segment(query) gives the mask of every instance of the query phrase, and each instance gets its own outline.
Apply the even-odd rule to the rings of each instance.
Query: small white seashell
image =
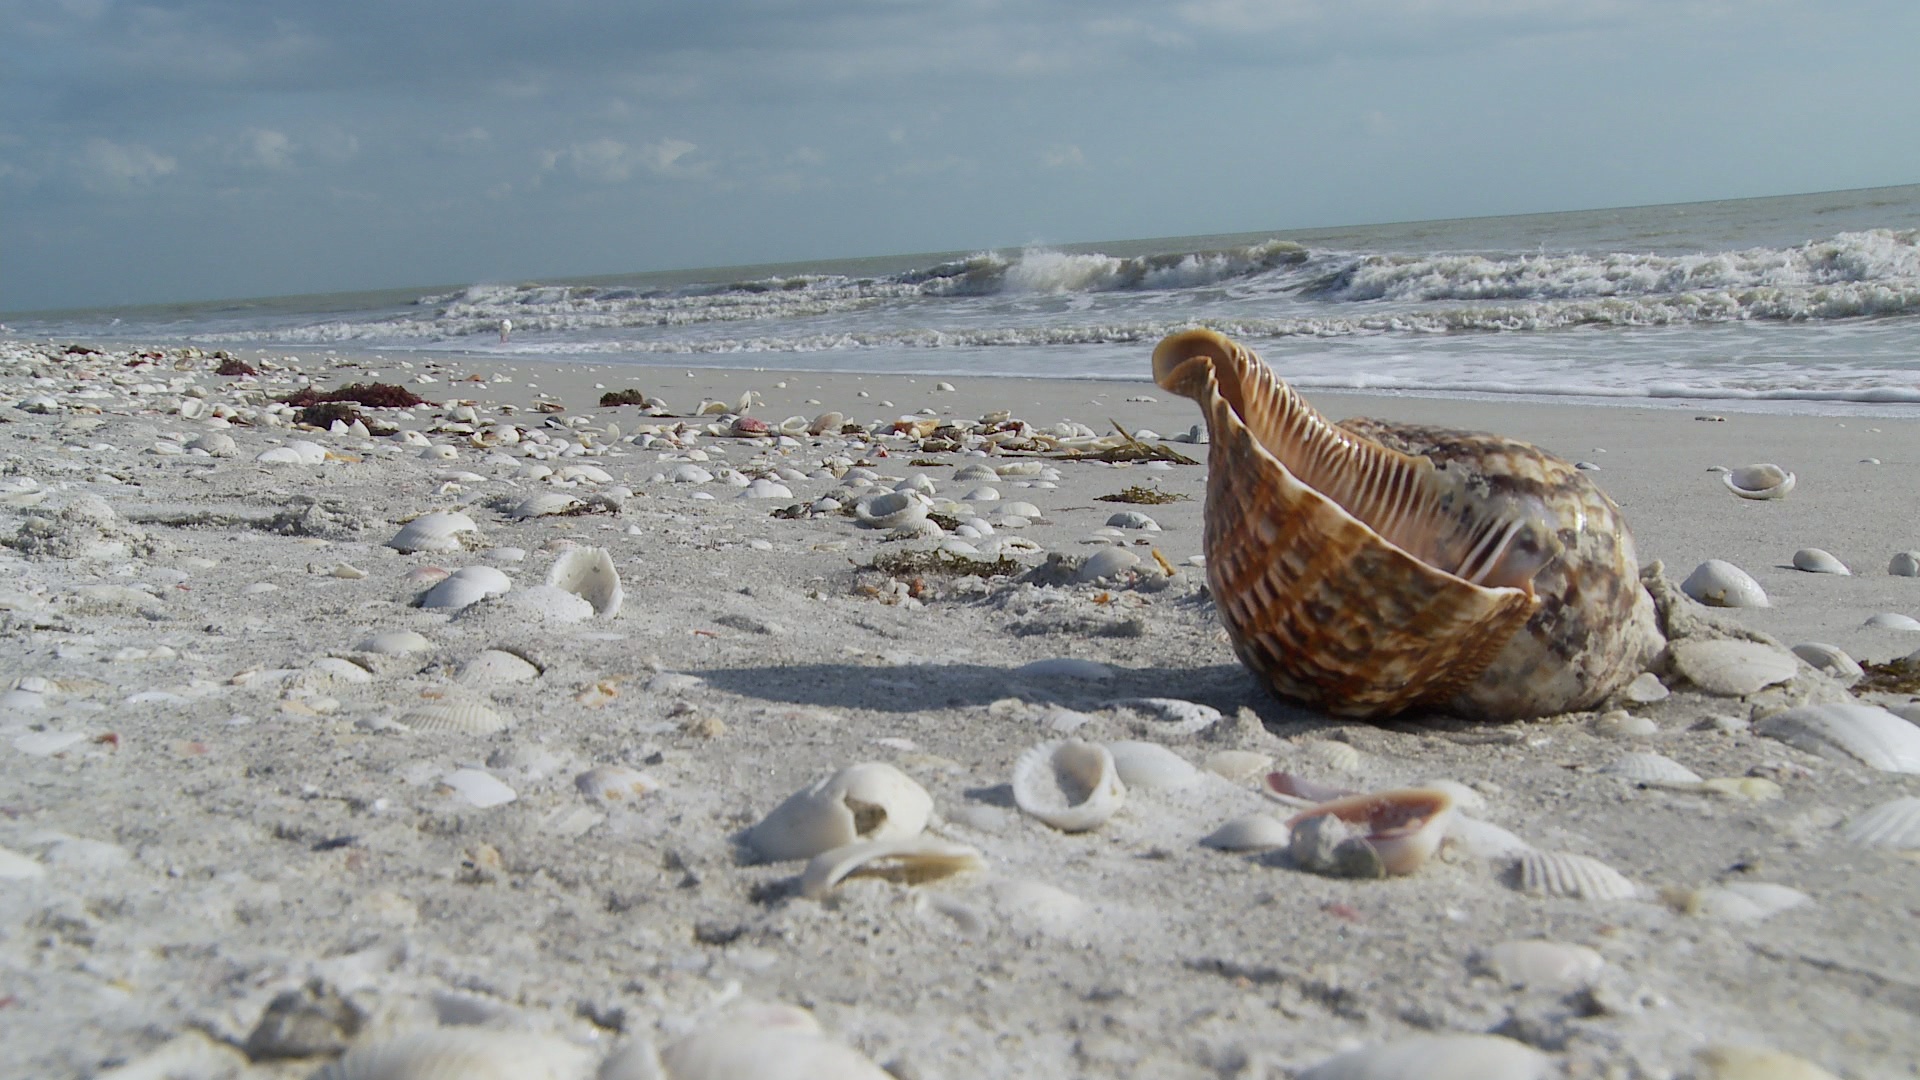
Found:
[[[1514,859],[1533,849],[1529,843],[1505,828],[1474,818],[1457,815],[1450,821],[1446,840],[1457,849],[1480,858],[1492,860]]]
[[[1597,951],[1585,946],[1545,940],[1514,940],[1496,945],[1480,958],[1482,967],[1508,986],[1525,989],[1573,990],[1591,985],[1605,967],[1605,961]]]
[[[395,656],[427,651],[433,647],[428,639],[414,631],[391,631],[377,634],[365,639],[354,647],[353,651]]]
[[[670,482],[678,484],[702,484],[711,482],[714,478],[711,472],[697,465],[691,464],[683,464],[677,466],[666,474],[666,479]]]
[[[1233,783],[1244,784],[1263,776],[1274,765],[1274,758],[1270,755],[1256,751],[1238,750],[1222,750],[1207,755],[1204,765],[1207,770]]]
[[[854,843],[824,852],[811,859],[800,877],[800,895],[810,899],[820,900],[848,876],[877,876],[905,884],[914,884],[980,868],[983,864],[978,849],[929,836],[915,835]]]
[[[1210,706],[1177,698],[1130,698],[1111,701],[1112,706],[1126,708],[1148,715],[1165,725],[1164,731],[1175,734],[1193,734],[1206,729],[1221,720],[1221,712]]]
[[[1852,572],[1840,560],[1825,550],[1816,548],[1804,548],[1796,551],[1792,558],[1792,565],[1797,569],[1808,572],[1850,576]]]
[[[891,1076],[860,1053],[824,1035],[810,1013],[787,1005],[751,1005],[737,1008],[722,1022],[678,1040],[656,1056],[643,1046],[615,1057],[634,1056],[633,1065],[611,1059],[598,1072],[598,1080],[843,1080],[892,1080]]]
[[[1131,740],[1106,743],[1122,783],[1131,788],[1146,790],[1173,790],[1188,787],[1199,781],[1201,772],[1172,750],[1158,743]]]
[[[15,738],[11,744],[18,751],[32,757],[46,757],[56,755],[86,740],[87,736],[84,732],[43,730],[27,732]]]
[[[1009,501],[1001,504],[996,511],[997,516],[1004,518],[1017,516],[1026,519],[1030,522],[1043,521],[1043,516],[1037,505],[1023,501]]]
[[[621,804],[633,802],[660,789],[661,784],[647,773],[620,765],[602,765],[583,771],[575,777],[575,787],[592,802]]]
[[[460,682],[468,684],[531,681],[541,674],[540,668],[522,656],[509,651],[490,649],[479,653],[462,666],[457,677]]]
[[[1096,661],[1070,657],[1060,657],[1032,661],[1022,665],[1011,673],[1017,676],[1051,679],[1055,678],[1100,681],[1111,679],[1116,675],[1113,669]]]
[[[1776,464],[1764,463],[1734,468],[1722,475],[1723,481],[1729,490],[1743,499],[1763,500],[1784,498],[1794,488],[1796,477]]]
[[[550,569],[546,579],[547,585],[579,597],[591,605],[594,616],[602,618],[613,618],[622,609],[624,594],[620,578],[610,554],[606,549],[597,547],[575,547],[562,553]]]
[[[1883,708],[1859,703],[1826,703],[1801,706],[1762,718],[1754,724],[1754,731],[1823,757],[1860,762],[1880,771],[1920,774],[1920,728]]]
[[[528,497],[517,504],[508,512],[508,516],[516,520],[522,520],[543,516],[566,514],[583,505],[580,500],[560,492],[542,492]]]
[[[187,450],[196,450],[215,457],[229,457],[237,455],[237,446],[234,439],[223,432],[216,431],[203,434],[186,444]]]
[[[1802,660],[1845,685],[1850,686],[1864,676],[1864,670],[1850,655],[1836,646],[1819,642],[1809,642],[1793,646],[1791,651]]]
[[[1782,885],[1760,882],[1733,882],[1703,889],[1693,895],[1688,909],[1692,914],[1728,922],[1758,922],[1786,910],[1810,903],[1812,899],[1801,891]]]
[[[42,878],[46,872],[44,865],[32,857],[0,847],[0,880],[24,880]]]
[[[1717,607],[1768,607],[1769,603],[1763,589],[1752,577],[1735,565],[1718,559],[1709,559],[1699,565],[1681,585],[1682,591],[1699,603]]]
[[[592,1069],[592,1052],[550,1036],[463,1026],[423,1030],[354,1046],[341,1058],[315,1073],[312,1080],[582,1080]]]
[[[436,584],[422,596],[419,606],[424,609],[461,610],[481,601],[494,594],[484,582],[471,578],[464,578],[456,574],[448,577]]]
[[[856,520],[864,527],[875,529],[891,529],[912,525],[926,518],[927,505],[911,493],[890,491],[863,497],[854,504]]]
[[[1687,640],[1674,646],[1671,655],[1674,668],[1684,678],[1703,691],[1719,696],[1742,697],[1755,693],[1767,686],[1790,680],[1799,671],[1799,659],[1791,653],[1756,641],[1728,640]]]
[[[1640,752],[1624,754],[1598,771],[1638,783],[1661,784],[1692,784],[1702,782],[1700,776],[1673,759],[1656,753]]]
[[[1632,680],[1622,692],[1622,696],[1628,701],[1637,704],[1650,704],[1666,699],[1671,693],[1654,672],[1643,672]]]
[[[1601,715],[1594,721],[1593,729],[1596,734],[1612,738],[1626,738],[1650,736],[1658,733],[1659,725],[1649,718],[1633,715],[1623,710],[1612,710]]]
[[[998,473],[990,467],[980,463],[976,462],[958,468],[948,479],[956,482],[967,483],[990,482],[997,481],[999,477]]]
[[[1842,834],[1849,842],[1864,846],[1889,847],[1904,850],[1920,850],[1920,797],[1904,796],[1880,804],[1856,816],[1847,824]]]
[[[1103,746],[1076,739],[1047,742],[1028,749],[1015,763],[1011,784],[1016,804],[1025,812],[1065,832],[1078,832],[1095,828],[1113,816],[1125,800],[1125,790],[1110,752]]]
[[[1497,1035],[1450,1034],[1419,1036],[1342,1053],[1300,1073],[1297,1080],[1546,1080],[1552,1070],[1551,1058],[1520,1042]]]
[[[386,545],[404,552],[448,552],[461,550],[468,539],[477,539],[478,530],[476,524],[464,513],[453,512],[426,513],[407,523]]]
[[[510,723],[509,718],[489,705],[476,701],[451,700],[420,703],[411,707],[396,718],[399,723],[415,731],[431,734],[484,735],[504,730]]]
[[[960,498],[965,502],[999,502],[1002,496],[996,487],[989,485],[981,485],[970,490]]]
[[[1695,1080],[1840,1080],[1834,1074],[1806,1060],[1791,1054],[1766,1048],[1722,1045],[1702,1050],[1697,1056],[1702,1068],[1694,1074]]]
[[[1520,890],[1527,893],[1551,898],[1583,899],[1597,901],[1632,899],[1637,891],[1633,883],[1611,867],[1594,858],[1565,852],[1527,851],[1517,859],[1517,883]]]
[[[1920,577],[1920,551],[1903,551],[1891,556],[1888,567],[1888,573],[1893,576]]]
[[[1258,851],[1287,847],[1292,833],[1284,821],[1271,814],[1256,813],[1229,820],[1200,841],[1203,846],[1231,852]]]
[[[790,488],[773,480],[762,477],[753,480],[735,496],[741,499],[785,499],[793,497]]]
[[[513,789],[489,773],[476,768],[462,768],[451,771],[440,778],[440,783],[462,799],[474,806],[484,809],[506,804],[515,800],[517,796]]]
[[[1142,564],[1139,556],[1123,548],[1110,547],[1088,556],[1075,573],[1075,580],[1082,583],[1090,583],[1116,577],[1138,568]]]
[[[1150,515],[1137,511],[1122,511],[1111,515],[1106,522],[1107,526],[1116,528],[1149,531],[1161,531],[1161,527]]]
[[[919,835],[932,814],[932,798],[920,784],[890,764],[873,762],[848,766],[795,792],[744,835],[745,843],[767,862],[802,859],[860,842],[898,839]]]
[[[1920,631],[1920,621],[1901,613],[1879,613],[1868,618],[1864,625],[1875,628],[1905,631]]]
[[[555,623],[568,623],[585,621],[593,617],[595,613],[591,602],[582,597],[550,585],[543,584],[512,591],[500,600],[501,606],[535,619]]]
[[[368,684],[372,681],[374,675],[366,668],[341,657],[324,657],[314,661],[307,668],[318,680],[356,685]]]

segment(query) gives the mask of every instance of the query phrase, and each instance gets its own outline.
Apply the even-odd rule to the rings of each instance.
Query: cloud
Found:
[[[1058,144],[1047,149],[1042,155],[1042,164],[1049,169],[1081,167],[1085,165],[1085,158],[1079,146],[1068,144]]]
[[[552,170],[563,163],[578,178],[596,183],[611,184],[623,183],[642,173],[681,178],[705,175],[710,169],[709,164],[685,161],[698,149],[696,144],[681,139],[669,138],[634,146],[610,137],[604,137],[585,142],[575,143],[561,151],[547,151],[543,156],[543,171]]]
[[[175,173],[178,163],[174,157],[159,153],[142,144],[118,143],[102,138],[93,138],[87,142],[78,162],[82,172],[82,184],[97,193],[122,194],[150,184],[157,178]]]
[[[291,169],[294,150],[294,143],[284,132],[268,129],[253,128],[243,131],[229,151],[229,159],[237,164],[272,171],[287,171]]]

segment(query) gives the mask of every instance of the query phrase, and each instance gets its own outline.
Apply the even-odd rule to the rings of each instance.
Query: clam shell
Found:
[[[766,861],[782,861],[807,858],[864,841],[890,840],[915,836],[925,828],[932,811],[932,798],[917,782],[890,764],[874,762],[848,766],[795,792],[746,833],[744,842]]]
[[[848,876],[876,876],[904,884],[915,884],[981,868],[983,864],[978,849],[928,836],[918,835],[857,843],[823,852],[811,859],[800,878],[800,892],[804,897],[817,900],[824,897]]]
[[[1509,986],[1525,989],[1571,990],[1591,985],[1605,967],[1605,961],[1597,951],[1585,946],[1545,940],[1516,940],[1501,943],[1488,950],[1480,962],[1484,969]]]
[[[1850,576],[1852,572],[1839,559],[1823,549],[1813,548],[1804,548],[1796,551],[1792,558],[1792,565],[1797,569],[1808,572]]]
[[[1692,784],[1702,782],[1702,777],[1678,762],[1658,753],[1638,752],[1622,755],[1601,769],[1602,773],[1616,776],[1638,783],[1665,784]]]
[[[1191,786],[1200,780],[1201,772],[1174,751],[1157,743],[1143,741],[1125,740],[1106,744],[1120,779],[1127,787],[1145,790],[1173,790]]]
[[[592,1072],[592,1053],[550,1036],[465,1027],[420,1031],[358,1045],[314,1075],[313,1080],[581,1080]]]
[[[576,547],[562,553],[547,573],[546,584],[586,600],[591,605],[596,618],[613,618],[622,608],[624,594],[620,578],[610,554],[606,549],[597,547]]]
[[[1762,718],[1754,724],[1755,732],[1778,739],[1805,751],[1836,760],[1855,761],[1881,771],[1920,774],[1920,728],[1883,708],[1859,703],[1826,703],[1801,706]]]
[[[1724,560],[1710,559],[1701,563],[1681,584],[1682,592],[1698,602],[1713,607],[1770,607],[1764,589],[1742,569]]]
[[[1905,551],[1894,554],[1889,561],[1888,572],[1891,576],[1920,577],[1920,551]]]
[[[1256,813],[1229,820],[1200,841],[1203,846],[1231,852],[1270,850],[1288,846],[1291,832],[1285,822],[1272,814]]]
[[[475,579],[452,575],[438,582],[423,595],[419,606],[424,609],[461,610],[495,594],[485,583]]]
[[[1849,842],[1864,846],[1888,847],[1905,850],[1920,850],[1920,797],[1907,796],[1890,800],[1861,813],[1846,825],[1842,834]]]
[[[461,550],[467,540],[477,539],[478,528],[471,518],[463,513],[453,512],[426,513],[407,523],[385,545],[403,552],[448,552]]]
[[[1012,780],[1013,797],[1021,810],[1065,832],[1078,832],[1095,828],[1113,816],[1125,800],[1125,790],[1110,752],[1103,746],[1075,739],[1046,742],[1027,750],[1015,763]]]
[[[1527,1045],[1501,1036],[1476,1034],[1451,1034],[1418,1036],[1342,1053],[1298,1074],[1298,1080],[1546,1080],[1552,1068],[1551,1058]]]
[[[428,639],[414,631],[390,631],[373,635],[363,640],[354,647],[354,651],[360,652],[395,656],[427,651],[433,647]]]
[[[584,504],[579,500],[569,495],[557,492],[543,492],[531,496],[519,502],[508,512],[508,516],[516,520],[522,520],[543,516],[550,516],[568,513]]]
[[[399,723],[415,731],[430,734],[476,735],[492,734],[508,727],[511,721],[505,714],[485,703],[473,701],[439,701],[418,704],[404,711],[396,718]]]
[[[1617,871],[1595,858],[1562,852],[1528,851],[1517,859],[1517,883],[1521,891],[1538,896],[1602,901],[1630,899],[1636,895],[1636,886]]]
[[[1811,899],[1807,894],[1787,886],[1763,882],[1731,882],[1701,890],[1694,896],[1689,909],[1692,914],[1725,922],[1747,923],[1761,921],[1781,912],[1810,903]]]
[[[1673,645],[1671,657],[1675,670],[1695,686],[1708,693],[1721,696],[1744,697],[1769,686],[1789,680],[1799,671],[1799,659],[1791,653],[1756,641],[1729,640],[1690,640]]]
[[[1905,631],[1920,631],[1920,621],[1902,613],[1880,613],[1869,617],[1864,625],[1875,628]]]
[[[1161,387],[1197,400],[1211,430],[1205,536],[1207,580],[1239,657],[1281,696],[1346,716],[1375,717],[1431,706],[1474,718],[1501,719],[1553,714],[1597,704],[1642,671],[1661,643],[1650,597],[1640,583],[1632,538],[1613,503],[1580,470],[1529,445],[1493,436],[1363,421],[1331,425],[1246,349],[1211,331],[1189,331],[1165,339],[1154,352],[1154,375]]]
[[[1722,475],[1723,482],[1729,490],[1743,499],[1766,500],[1783,498],[1794,489],[1796,479],[1794,474],[1775,464],[1761,463],[1732,469]]]
[[[796,1007],[755,1005],[735,1009],[726,1020],[674,1042],[658,1055],[659,1071],[610,1073],[603,1067],[598,1080],[837,1080],[892,1080],[890,1075],[860,1053],[824,1035],[810,1013]]]
[[[471,684],[530,681],[540,676],[541,670],[536,664],[522,656],[505,650],[489,649],[477,654],[462,666],[457,676],[459,682]]]
[[[1454,811],[1452,795],[1439,789],[1413,788],[1355,795],[1320,804],[1295,816],[1286,823],[1296,840],[1301,839],[1303,826],[1315,819],[1331,817],[1358,827],[1356,841],[1372,851],[1385,874],[1397,876],[1414,872],[1430,858],[1443,840]]]
[[[1791,652],[1814,668],[1849,686],[1864,677],[1864,671],[1858,662],[1842,649],[1830,644],[1819,642],[1808,642],[1793,646]]]

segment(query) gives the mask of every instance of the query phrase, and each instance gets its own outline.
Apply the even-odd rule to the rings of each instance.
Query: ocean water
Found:
[[[1920,416],[1920,186],[1581,212],[1103,243],[396,291],[10,316],[13,337],[194,343],[223,348],[325,348],[383,353],[453,352],[639,365],[1146,379],[1152,344],[1173,329],[1205,325],[1245,339],[1295,385],[1386,392],[1719,405],[1769,411]]]

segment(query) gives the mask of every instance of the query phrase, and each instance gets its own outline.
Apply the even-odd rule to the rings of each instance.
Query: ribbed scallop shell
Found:
[[[1298,1080],[1545,1080],[1553,1066],[1550,1058],[1529,1046],[1503,1036],[1474,1034],[1422,1035],[1343,1053],[1299,1073]]]
[[[468,539],[478,538],[477,525],[465,513],[451,512],[426,513],[408,522],[386,545],[403,552],[429,551],[434,552],[458,551]]]
[[[1846,825],[1842,835],[1850,842],[1865,846],[1878,846],[1909,850],[1920,850],[1920,797],[1906,796],[1882,803],[1858,815]]]
[[[1553,898],[1568,898],[1601,901],[1633,898],[1637,891],[1635,885],[1617,871],[1595,858],[1562,852],[1528,851],[1517,859],[1518,886],[1522,892]]]
[[[592,1074],[591,1052],[551,1037],[519,1032],[504,1032],[466,1027],[423,1030],[357,1046],[313,1076],[313,1080],[583,1080]]]
[[[403,712],[397,719],[399,723],[415,731],[429,734],[482,735],[495,733],[508,727],[511,719],[485,702],[451,700],[418,704]]]
[[[1700,783],[1703,777],[1678,762],[1663,755],[1647,752],[1636,752],[1623,755],[1602,768],[1601,772],[1639,783]]]
[[[488,649],[478,654],[461,667],[456,677],[459,682],[469,684],[530,681],[539,677],[541,673],[540,667],[517,653],[496,649]]]
[[[1883,708],[1859,703],[1827,703],[1802,706],[1762,718],[1753,727],[1760,734],[1778,739],[1805,751],[1833,759],[1856,761],[1883,772],[1920,773],[1920,728]]]
[[[1075,739],[1043,743],[1027,750],[1015,763],[1012,779],[1013,798],[1021,810],[1065,832],[1079,832],[1095,828],[1113,816],[1124,801],[1126,791],[1111,754],[1104,746]]]
[[[1486,720],[1547,715],[1595,705],[1643,670],[1661,644],[1651,599],[1640,584],[1633,542],[1616,506],[1580,470],[1533,447],[1501,437],[1361,420],[1332,425],[1287,387],[1250,351],[1216,333],[1196,330],[1168,337],[1154,352],[1154,372],[1159,385],[1198,401],[1211,431],[1205,539],[1208,581],[1237,652],[1278,694],[1346,716],[1378,717],[1426,706]]]

